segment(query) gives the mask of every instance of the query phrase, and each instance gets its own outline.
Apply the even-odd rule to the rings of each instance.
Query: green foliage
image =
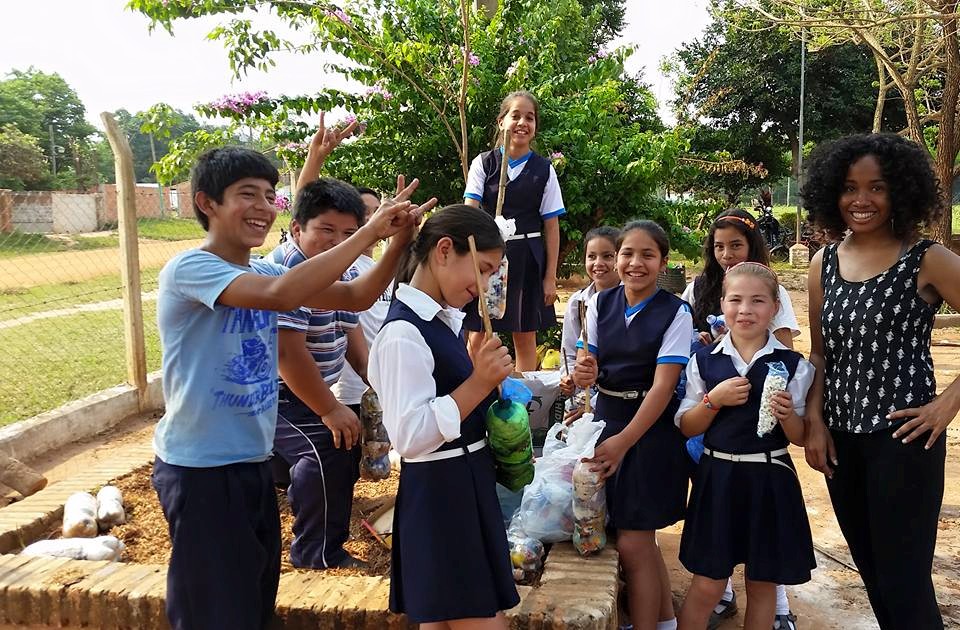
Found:
[[[46,174],[47,165],[42,151],[38,143],[37,139],[24,133],[11,123],[0,126],[0,188],[9,188],[17,190],[23,190],[33,183],[41,180]]]
[[[396,173],[420,176],[422,197],[437,196],[443,204],[462,200],[465,172],[471,158],[491,147],[500,100],[511,91],[527,88],[541,102],[541,122],[535,143],[538,152],[552,159],[561,181],[567,213],[561,221],[565,252],[572,251],[588,229],[600,223],[618,224],[638,216],[648,216],[669,225],[673,214],[650,202],[688,148],[687,137],[665,129],[656,114],[656,100],[639,78],[625,74],[623,63],[631,51],[599,49],[622,27],[623,3],[619,0],[542,2],[534,0],[506,0],[492,17],[469,6],[470,54],[464,55],[462,22],[457,3],[426,0],[360,0],[341,9],[331,5],[264,1],[257,5],[281,16],[302,39],[285,43],[273,32],[255,30],[253,21],[240,16],[238,3],[133,0],[130,5],[167,29],[177,19],[220,13],[221,23],[210,35],[224,42],[234,71],[269,67],[273,52],[290,47],[307,54],[323,49],[341,57],[326,68],[366,87],[360,94],[333,89],[298,97],[247,94],[223,99],[199,109],[203,114],[225,116],[256,129],[265,146],[272,146],[280,159],[294,167],[302,163],[316,112],[343,108],[366,125],[363,134],[339,148],[326,164],[327,173],[356,183],[389,191]],[[170,154],[157,165],[162,178],[169,180],[185,172],[201,149],[224,143],[225,137],[196,132],[173,143]],[[460,91],[466,76],[465,100],[460,108]],[[686,236],[674,229],[679,242]]]
[[[168,152],[170,143],[186,134],[198,131],[202,128],[213,129],[202,125],[193,114],[175,109],[164,103],[159,103],[143,112],[131,113],[124,109],[119,110],[114,114],[118,123],[128,138],[133,155],[135,176],[138,182],[153,182],[157,180],[151,169],[154,163],[154,153],[159,160]]]
[[[784,156],[797,153],[800,86],[800,44],[787,30],[775,28],[758,20],[755,13],[730,0],[712,0],[714,19],[700,38],[683,45],[664,65],[663,70],[673,77],[678,97],[674,102],[679,120],[694,127],[691,149],[698,154],[718,160],[739,159],[753,165],[763,165],[774,182],[787,174],[790,161]],[[876,93],[876,68],[869,51],[850,42],[806,54],[805,140],[816,142],[845,134],[871,131]],[[675,188],[695,191],[708,198],[734,200],[746,189],[755,188],[766,178],[727,172],[713,173],[693,170],[681,173]],[[899,130],[904,123],[903,108],[890,104],[885,111],[885,129]]]
[[[48,74],[29,67],[26,71],[14,70],[8,74],[8,78],[0,82],[0,126],[12,124],[23,133],[33,137],[49,162],[51,155],[51,128],[58,167],[70,165],[74,174],[66,173],[60,178],[34,180],[31,184],[38,188],[60,187],[73,188],[84,188],[96,182],[97,162],[90,140],[97,130],[86,122],[84,106],[75,92],[58,74]]]

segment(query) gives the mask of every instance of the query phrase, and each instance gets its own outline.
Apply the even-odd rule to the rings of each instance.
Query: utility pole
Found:
[[[51,166],[53,175],[56,175],[57,171],[56,156],[56,148],[54,136],[54,127],[53,123],[49,123],[48,127],[49,131]]]
[[[161,219],[165,217],[166,213],[164,197],[164,189],[157,176],[158,194],[158,205]],[[149,134],[152,159],[153,164],[156,164],[157,159],[153,132]]]
[[[800,79],[800,103],[798,125],[798,138],[797,181],[797,193],[801,190],[803,171],[804,125],[805,85],[805,66],[806,50],[805,41],[806,29],[801,27],[801,56]],[[796,243],[790,247],[789,257],[791,265],[798,268],[805,268],[809,266],[809,248],[801,243],[802,219],[802,207],[801,198],[798,193],[796,209]],[[803,9],[801,5],[801,20],[803,17]]]

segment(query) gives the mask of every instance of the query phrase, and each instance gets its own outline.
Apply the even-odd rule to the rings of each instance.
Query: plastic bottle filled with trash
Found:
[[[377,394],[372,388],[368,388],[362,396],[360,406],[361,412],[360,416],[362,437],[360,468],[360,475],[363,479],[372,480],[382,480],[389,477],[391,469],[389,458],[390,443],[388,435],[382,421],[382,411]]]
[[[504,382],[502,388],[502,398],[491,405],[487,411],[486,422],[489,442],[497,467],[497,482],[516,493],[532,481],[534,473],[532,439],[526,407],[532,396],[530,390],[517,380],[508,378]]]
[[[707,315],[706,321],[710,327],[712,336],[716,339],[717,338],[726,332],[725,320],[723,315],[711,315]]]
[[[602,550],[606,544],[606,518],[605,483],[600,474],[590,470],[591,464],[578,460],[573,471],[573,512],[574,520],[573,543],[580,555],[588,555]]]

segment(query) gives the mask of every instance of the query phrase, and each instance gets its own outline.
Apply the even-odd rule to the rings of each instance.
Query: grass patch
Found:
[[[0,344],[7,350],[0,355],[0,401],[0,426],[28,418],[125,381],[124,347],[121,310],[86,313],[35,322],[0,331]],[[144,320],[148,371],[157,370],[160,365],[159,337],[156,331],[155,309],[144,309]]]
[[[119,273],[103,276],[87,281],[43,285],[26,288],[0,290],[0,322],[14,319],[35,313],[68,308],[80,305],[121,298],[121,281]],[[156,289],[160,267],[141,270],[141,286],[144,293]]]
[[[146,218],[138,220],[138,234],[141,239],[172,241],[199,239],[205,238],[206,233],[195,219],[175,218],[153,219]]]

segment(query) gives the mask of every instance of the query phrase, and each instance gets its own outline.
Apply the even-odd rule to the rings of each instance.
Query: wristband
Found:
[[[712,403],[709,398],[709,395],[705,393],[702,400],[703,404],[709,409],[714,411],[718,411],[720,407]]]

